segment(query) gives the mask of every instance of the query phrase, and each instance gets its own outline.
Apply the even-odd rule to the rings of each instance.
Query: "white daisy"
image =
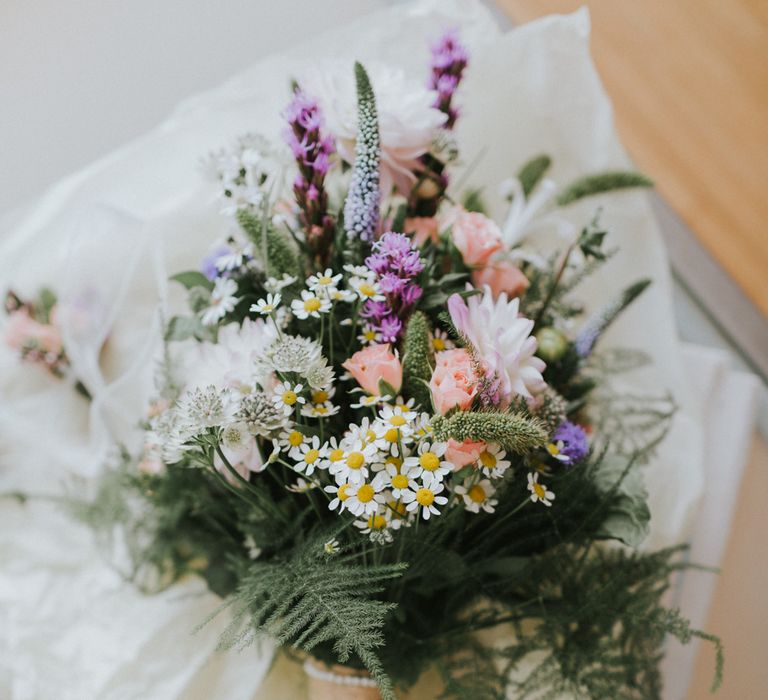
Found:
[[[377,488],[371,483],[364,482],[359,484],[352,484],[347,492],[349,497],[345,504],[348,510],[355,516],[373,516],[379,509],[380,504],[377,495]]]
[[[285,272],[280,280],[273,277],[268,277],[263,285],[268,292],[274,293],[278,293],[284,288],[293,284],[297,281],[297,277],[291,276],[286,273]]]
[[[335,437],[331,437],[325,446],[326,454],[326,459],[325,468],[332,469],[333,466],[341,462],[345,459],[345,450],[340,446]]]
[[[423,486],[412,480],[410,483],[410,489],[404,492],[402,498],[403,502],[407,504],[406,508],[410,512],[416,511],[421,507],[421,514],[424,520],[428,520],[432,515],[439,515],[440,513],[435,504],[440,505],[445,505],[448,501],[447,497],[436,495],[444,491],[444,485],[438,482]]]
[[[495,489],[488,479],[484,479],[474,484],[468,484],[456,486],[454,492],[462,496],[466,509],[471,512],[478,513],[482,510],[487,513],[491,513],[495,512],[495,507],[498,503],[497,499],[491,498],[495,493]]]
[[[531,493],[530,500],[535,503],[539,501],[546,506],[551,506],[555,496],[554,492],[548,490],[546,486],[538,482],[539,472],[528,472],[528,489]]]
[[[346,508],[346,502],[349,497],[347,491],[351,488],[350,484],[344,482],[337,479],[337,483],[325,487],[324,491],[335,496],[329,503],[329,509],[334,510],[339,509],[339,513],[343,512]]]
[[[301,453],[299,448],[308,440],[308,437],[295,427],[284,431],[279,436],[277,443],[279,447],[287,452],[292,458],[297,459]]]
[[[365,266],[346,264],[342,268],[352,276],[369,279],[375,279],[375,273],[371,270]]]
[[[217,257],[215,264],[219,271],[231,271],[240,268],[247,260],[253,256],[253,247],[251,243],[247,243],[240,248],[231,248],[229,252]]]
[[[350,424],[349,428],[343,440],[344,445],[350,448],[356,444],[361,443],[365,445],[373,445],[380,436],[383,431],[383,426],[367,417],[364,417],[359,424]]]
[[[319,404],[309,404],[302,407],[301,412],[303,416],[315,418],[327,418],[339,412],[340,407],[332,404],[331,401]]]
[[[383,395],[385,396],[363,394],[357,403],[351,404],[351,408],[367,408],[375,406],[391,399],[390,395]]]
[[[447,447],[447,443],[423,441],[418,448],[418,453],[405,459],[404,466],[413,469],[413,477],[420,477],[425,485],[441,482],[444,476],[452,472],[453,464],[443,459]]]
[[[382,294],[377,282],[370,278],[351,277],[349,281],[349,285],[357,294],[359,298],[364,301],[370,300],[373,301],[384,301],[386,297]]]
[[[434,352],[439,352],[444,350],[453,349],[456,347],[454,342],[451,340],[446,332],[440,329],[435,329],[431,337],[431,344]]]
[[[382,408],[379,414],[380,419],[386,426],[396,428],[404,434],[408,434],[412,432],[414,422],[418,416],[416,412],[411,410],[407,404],[399,404],[394,406],[386,405]]]
[[[382,340],[382,336],[380,332],[376,330],[371,324],[365,324],[362,329],[361,334],[357,336],[359,342],[364,345],[375,343],[380,343]]]
[[[326,453],[324,447],[321,447],[318,436],[313,436],[308,442],[304,442],[298,449],[298,456],[293,458],[297,460],[294,467],[297,471],[304,472],[308,476],[312,474],[316,468],[324,466]]]
[[[297,404],[306,404],[306,399],[301,394],[303,388],[303,384],[292,385],[290,382],[286,381],[279,384],[274,388],[272,401],[278,408],[282,409],[285,416],[290,416],[294,411]]]
[[[355,521],[354,526],[361,530],[361,534],[367,534],[374,543],[381,544],[385,544],[389,543],[393,540],[393,536],[389,529],[392,522],[387,519],[385,515],[377,514],[373,514],[366,519]]]
[[[300,477],[297,481],[290,485],[286,487],[288,491],[301,494],[309,491],[318,487],[319,483],[312,480],[308,481]]]
[[[506,453],[499,444],[489,443],[480,454],[478,460],[479,467],[485,475],[494,478],[501,478],[511,465],[511,461],[505,459]]]
[[[301,290],[301,299],[294,300],[291,304],[291,310],[296,318],[303,320],[309,317],[319,318],[320,314],[327,313],[331,308],[331,302],[326,298],[320,298],[312,292],[305,290]]]
[[[323,548],[325,553],[330,556],[334,556],[340,552],[340,542],[336,539],[332,539],[324,543]]]
[[[377,451],[374,445],[365,445],[362,443],[358,443],[351,448],[345,451],[345,456],[343,460],[335,463],[329,469],[336,477],[348,482],[355,484],[359,484],[369,477],[371,463],[376,462]]]
[[[205,326],[215,325],[229,313],[233,311],[240,299],[239,297],[235,296],[238,290],[237,284],[233,279],[229,278],[220,277],[215,280],[214,288],[211,293],[210,304],[203,312],[201,321]]]
[[[251,313],[258,313],[262,315],[270,315],[277,309],[281,301],[281,293],[273,294],[269,293],[266,298],[259,299],[256,303],[251,305],[250,310]]]
[[[335,288],[328,291],[328,296],[332,301],[339,302],[353,302],[358,298],[354,291],[347,289],[341,289]],[[344,319],[344,321],[349,321],[352,319]]]
[[[310,276],[307,280],[307,287],[311,290],[319,293],[324,292],[326,296],[330,297],[330,293],[337,288],[338,284],[342,277],[341,273],[334,275],[332,269],[328,268],[322,273]]]
[[[384,465],[384,471],[379,471],[373,480],[373,484],[377,486],[379,490],[390,489],[392,495],[396,499],[401,499],[404,493],[409,489],[411,468],[404,466],[399,470],[393,463],[388,463]]]

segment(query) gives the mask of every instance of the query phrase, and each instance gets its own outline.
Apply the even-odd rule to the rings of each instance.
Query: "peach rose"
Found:
[[[422,246],[429,240],[437,244],[439,236],[439,229],[437,220],[433,217],[411,217],[405,219],[403,228],[406,233],[413,234],[413,243],[417,248]]]
[[[465,263],[470,266],[482,265],[486,263],[490,257],[502,247],[502,234],[496,223],[482,214],[460,210],[455,215],[451,231],[453,243],[460,252]]]
[[[379,381],[383,380],[393,387],[394,391],[399,391],[402,384],[402,366],[399,360],[391,350],[389,344],[372,344],[357,352],[342,364],[366,392],[373,395],[379,394]]]
[[[454,465],[456,471],[467,465],[477,461],[486,446],[486,442],[466,440],[460,443],[452,439],[448,439],[447,448],[445,454],[445,458]]]
[[[5,342],[13,349],[20,350],[27,343],[34,341],[40,349],[47,353],[58,355],[62,349],[62,340],[58,330],[54,325],[40,323],[29,316],[26,311],[17,311],[11,315],[6,326],[4,336]]]
[[[430,385],[433,401],[438,412],[443,415],[456,406],[462,410],[470,406],[477,392],[477,377],[469,353],[464,349],[454,349],[440,352],[436,354],[436,366],[431,378]]]
[[[487,285],[491,290],[493,297],[497,298],[502,292],[506,292],[509,298],[520,297],[530,284],[528,279],[520,269],[509,261],[490,262],[489,264],[472,272],[472,279],[474,287],[481,288]]]

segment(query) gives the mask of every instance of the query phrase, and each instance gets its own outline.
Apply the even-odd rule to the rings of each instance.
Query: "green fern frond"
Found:
[[[580,178],[571,184],[558,194],[555,200],[558,206],[563,207],[583,198],[615,190],[639,187],[647,188],[653,186],[653,181],[642,173],[626,171],[610,171]]]
[[[458,411],[449,417],[437,416],[431,422],[437,440],[447,440],[451,437],[459,443],[465,440],[480,441],[499,444],[507,449],[519,454],[523,454],[537,447],[544,445],[547,439],[547,432],[543,425],[537,420],[519,413],[479,413]]]

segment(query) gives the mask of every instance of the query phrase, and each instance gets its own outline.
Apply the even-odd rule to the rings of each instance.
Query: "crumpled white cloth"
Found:
[[[76,375],[84,379],[95,397],[91,407],[31,367],[18,367],[11,353],[0,349],[0,491],[12,489],[57,493],[68,474],[98,474],[115,438],[135,446],[135,424],[150,393],[159,340],[160,314],[178,292],[165,284],[168,274],[194,267],[226,226],[198,169],[199,158],[245,131],[258,131],[277,140],[282,126],[280,113],[289,96],[289,78],[320,58],[389,62],[426,79],[429,42],[445,28],[459,25],[470,48],[471,63],[460,99],[463,111],[457,134],[467,163],[482,153],[468,183],[485,186],[497,221],[505,214],[495,186],[533,155],[546,151],[555,158],[552,177],[562,184],[588,172],[631,165],[613,129],[611,109],[588,54],[589,20],[585,11],[566,17],[550,17],[502,35],[489,13],[476,1],[424,0],[384,11],[257,63],[219,88],[185,101],[159,128],[53,187],[34,207],[7,220],[1,231],[0,282],[28,295],[44,283],[58,290],[66,309],[86,309],[86,324],[78,313],[65,315],[65,335]],[[154,598],[140,596],[101,561],[86,532],[44,502],[21,507],[3,501],[0,507],[0,695],[19,700],[58,698],[190,700],[209,697],[252,698],[272,655],[266,650],[213,656],[218,622],[193,636],[189,633],[217,603],[199,581],[189,580]],[[674,331],[666,256],[645,195],[628,191],[574,206],[566,214],[578,226],[585,224],[600,204],[621,253],[583,288],[589,302],[599,303],[639,277],[652,276],[655,284],[610,331],[613,343],[643,349],[655,359],[655,366],[626,380],[639,391],[670,389],[681,406],[673,430],[646,472],[653,518],[649,547],[683,539],[702,490],[702,399],[691,396]],[[101,359],[97,351],[108,334],[107,348]]]

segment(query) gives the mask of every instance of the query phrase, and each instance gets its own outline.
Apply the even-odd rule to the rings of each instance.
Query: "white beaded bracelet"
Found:
[[[321,680],[341,685],[372,687],[377,687],[376,681],[369,677],[352,675],[341,675],[328,671],[323,670],[314,665],[308,658],[304,664],[304,669],[308,676]]]

